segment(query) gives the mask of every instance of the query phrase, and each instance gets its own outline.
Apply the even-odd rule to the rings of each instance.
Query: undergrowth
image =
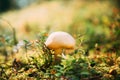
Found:
[[[64,57],[61,56],[61,63],[56,64],[52,64],[55,62],[54,59],[54,51],[48,49],[44,43],[44,42],[46,38],[46,32],[45,32],[38,34],[38,39],[32,41],[24,40],[20,43],[19,41],[17,44],[18,45],[12,44],[10,45],[13,46],[18,46],[20,47],[15,49],[17,49],[17,52],[12,51],[13,49],[10,51],[14,53],[2,57],[6,57],[2,63],[0,63],[0,80],[7,80],[5,79],[14,80],[97,80],[119,80],[120,78],[120,62],[119,57],[118,57],[115,55],[109,54],[106,56],[102,55],[104,56],[99,55],[100,51],[99,52],[97,48],[96,51],[93,57],[91,57],[88,55],[86,55],[86,51],[80,47],[78,46],[76,50],[72,53],[74,54],[67,55]],[[9,45],[4,44],[9,40],[4,39],[8,36],[4,37],[0,37],[2,38],[0,39],[5,41],[0,43],[5,45],[4,48],[6,49],[6,53],[8,54],[7,50],[9,46]],[[22,54],[22,58],[15,57],[16,54]],[[81,42],[80,39],[79,37],[78,43],[79,42]],[[34,54],[30,56],[29,55],[29,54]],[[15,38],[11,38],[9,39],[13,39]],[[3,46],[0,47],[1,49]],[[28,52],[31,51],[31,53]],[[11,47],[14,48],[16,47]],[[10,57],[13,56],[12,58]],[[26,55],[23,55],[24,54]]]

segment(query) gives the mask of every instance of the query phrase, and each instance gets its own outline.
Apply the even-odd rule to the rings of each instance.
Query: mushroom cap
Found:
[[[75,45],[75,40],[71,35],[66,32],[58,31],[59,32],[54,32],[50,34],[45,43],[48,48],[51,49],[55,50],[60,49],[74,49]]]

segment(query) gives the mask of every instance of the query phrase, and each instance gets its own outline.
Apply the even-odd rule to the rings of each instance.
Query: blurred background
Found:
[[[55,31],[64,31],[68,32],[73,35],[77,40],[79,38],[77,37],[83,38],[82,41],[83,42],[82,47],[83,45],[87,52],[88,51],[94,50],[95,48],[99,51],[107,52],[112,53],[110,52],[115,52],[120,55],[120,13],[120,1],[118,0],[113,0],[115,1],[109,0],[60,0],[0,0],[0,36],[4,36],[6,40],[11,38],[13,31],[16,38],[17,40],[21,40],[25,39],[30,40],[34,40],[38,34],[43,32],[47,32],[48,34]],[[11,29],[10,24],[15,30],[15,31]],[[2,46],[2,41],[1,44]]]

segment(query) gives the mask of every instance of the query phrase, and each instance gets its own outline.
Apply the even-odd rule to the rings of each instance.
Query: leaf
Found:
[[[55,76],[59,77],[63,74],[60,73],[56,73]]]
[[[81,75],[81,77],[89,77],[90,75],[91,74],[87,71],[84,71],[80,73]]]

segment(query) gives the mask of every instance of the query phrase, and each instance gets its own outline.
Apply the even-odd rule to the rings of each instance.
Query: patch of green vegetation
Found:
[[[85,55],[85,51],[79,48],[75,50],[73,54],[69,55],[67,55],[64,57],[61,56],[61,62],[57,64],[52,64],[55,62],[54,59],[53,51],[50,50],[45,46],[44,41],[46,36],[43,34],[47,34],[44,32],[39,35],[39,39],[35,41],[31,42],[31,41],[24,40],[24,45],[22,50],[25,51],[26,56],[23,56],[27,58],[27,59],[24,58],[20,59],[16,58],[18,57],[14,57],[14,59],[8,58],[13,55],[11,55],[7,56],[8,60],[5,60],[4,63],[0,63],[0,79],[3,80],[9,79],[10,80],[23,79],[21,80],[28,79],[32,79],[32,80],[36,79],[40,80],[38,79],[45,80],[43,79],[53,80],[57,80],[61,79],[66,80],[78,80],[82,79],[82,80],[86,79],[89,80],[93,80],[97,79],[100,80],[100,79],[104,80],[119,79],[120,71],[119,65],[120,65],[118,62],[119,62],[118,56],[118,58],[114,56],[102,56],[96,53],[93,58],[89,58],[89,56],[87,55]],[[30,56],[27,54],[29,51],[33,51],[34,55]],[[18,54],[22,53],[21,51],[13,54]]]

